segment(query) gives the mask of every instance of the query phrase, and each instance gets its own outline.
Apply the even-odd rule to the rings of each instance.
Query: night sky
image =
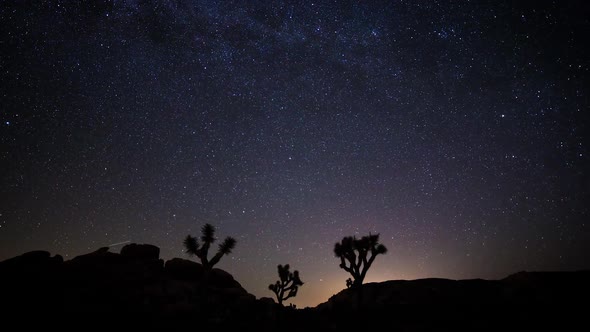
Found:
[[[220,241],[228,235],[237,238],[236,249],[216,266],[230,272],[246,290],[258,297],[274,297],[267,285],[278,280],[277,264],[290,264],[305,282],[292,302],[299,307],[315,306],[346,287],[347,273],[340,268],[332,246],[345,236],[378,233],[390,252],[377,258],[365,282],[429,277],[498,279],[522,270],[573,270],[590,268],[590,198],[588,116],[590,100],[589,5],[584,1],[539,1],[517,4],[512,1],[197,1],[182,0],[58,1],[10,1],[0,3],[0,261],[33,250],[47,250],[68,259],[110,245],[118,253],[124,241],[160,246],[162,258],[187,257],[181,243],[188,233],[199,237],[202,224],[213,223]]]

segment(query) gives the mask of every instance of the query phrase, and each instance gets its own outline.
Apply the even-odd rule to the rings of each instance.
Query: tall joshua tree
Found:
[[[284,265],[286,266],[278,265],[278,272],[280,280],[279,280],[274,284],[269,284],[269,289],[275,293],[277,300],[280,305],[283,305],[283,301],[288,299],[297,295],[298,288],[304,284],[300,279],[299,273],[296,269],[292,274],[289,270],[289,264]]]
[[[183,243],[187,253],[192,256],[195,255],[200,259],[205,271],[211,270],[220,260],[222,256],[230,254],[236,244],[236,240],[229,236],[219,245],[217,253],[209,260],[208,258],[208,254],[211,244],[215,242],[216,238],[214,237],[215,229],[212,225],[207,223],[201,229],[201,240],[204,244],[200,245],[196,237],[189,235],[186,237]]]
[[[359,239],[355,237],[344,237],[340,242],[335,244],[334,251],[336,257],[340,258],[341,262],[340,267],[351,274],[353,279],[347,280],[347,287],[357,287],[362,285],[368,270],[374,261],[377,255],[386,253],[387,249],[384,245],[379,243],[379,234],[372,235],[370,234]]]

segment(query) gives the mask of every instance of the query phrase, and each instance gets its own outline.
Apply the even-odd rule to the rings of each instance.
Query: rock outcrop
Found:
[[[165,262],[159,258],[159,247],[147,244],[128,244],[122,248],[120,253],[111,252],[106,247],[65,261],[59,256],[51,257],[47,251],[34,251],[0,262],[0,291],[3,312],[21,313],[53,316],[66,314],[81,318],[104,317],[99,323],[109,321],[133,322],[135,326],[153,327],[157,326],[168,329],[181,328],[187,320],[200,320],[204,326],[230,327],[256,323],[252,320],[261,315],[252,314],[259,306],[255,296],[249,293],[227,272],[220,269],[213,269],[207,279],[203,279],[203,268],[200,263],[178,258]],[[237,321],[229,317],[242,319]]]
[[[159,258],[159,248],[146,244],[128,244],[117,254],[105,248],[65,261],[58,255],[52,257],[48,251],[34,251],[0,262],[0,321],[6,325],[17,324],[21,329],[38,328],[68,330],[131,328],[135,330],[184,330],[196,328],[205,329],[261,331],[298,331],[302,330],[351,331],[371,330],[383,327],[387,330],[424,331],[577,330],[587,325],[583,304],[590,296],[590,271],[566,272],[520,272],[499,280],[457,280],[441,279],[395,280],[368,284],[343,290],[315,308],[298,309],[280,306],[270,297],[258,299],[246,291],[232,275],[222,269],[213,269],[206,273],[202,265],[193,261],[177,258],[165,262]]]

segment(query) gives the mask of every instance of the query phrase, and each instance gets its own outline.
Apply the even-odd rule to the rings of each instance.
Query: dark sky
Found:
[[[500,278],[521,270],[572,270],[590,267],[590,194],[588,132],[590,54],[588,44],[590,11],[586,1],[400,1],[197,1],[182,0],[56,1],[10,1],[0,4],[0,260],[39,248],[69,258],[124,241],[158,245],[162,258],[185,257],[181,241],[187,234],[200,235],[200,227],[207,222],[217,227],[217,237],[234,236],[238,241],[235,250],[217,266],[230,272],[250,292],[258,297],[274,295],[266,287],[278,278],[276,265],[287,263],[299,271],[305,284],[293,302],[299,306],[314,306],[345,287],[346,274],[333,254],[333,245],[344,236],[378,233],[390,252],[377,258],[366,281],[435,277],[454,278]]]

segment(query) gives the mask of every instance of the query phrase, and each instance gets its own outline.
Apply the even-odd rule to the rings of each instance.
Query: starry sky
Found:
[[[348,274],[340,268],[332,248],[343,236],[377,234],[390,252],[377,258],[365,281],[434,277],[498,279],[522,270],[572,270],[589,268],[590,256],[588,130],[590,58],[587,33],[590,28],[590,6],[584,1],[378,1],[243,1],[173,0],[24,1],[8,0],[0,4],[0,261],[33,250],[47,250],[68,259],[109,245],[117,253],[125,241],[158,245],[163,259],[186,258],[181,242],[187,234],[199,235],[202,224],[214,224],[218,237],[235,236],[238,246],[216,266],[229,272],[256,297],[273,297],[267,286],[278,279],[277,264],[290,264],[306,283],[291,302],[300,307],[317,305],[344,288]]]

